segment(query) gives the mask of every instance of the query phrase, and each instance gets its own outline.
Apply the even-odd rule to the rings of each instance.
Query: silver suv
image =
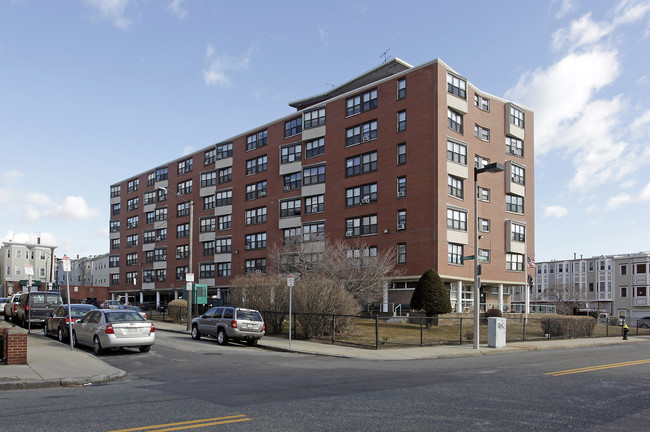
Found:
[[[200,317],[194,318],[192,322],[191,333],[192,338],[196,340],[200,339],[202,335],[216,336],[217,342],[221,345],[226,345],[230,339],[241,341],[245,340],[248,346],[253,346],[265,335],[265,324],[261,315],[258,311],[244,308],[218,306],[210,309]]]

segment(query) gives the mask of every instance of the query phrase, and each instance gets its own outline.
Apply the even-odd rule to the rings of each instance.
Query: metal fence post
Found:
[[[335,342],[335,331],[336,325],[335,327],[336,321],[336,315],[332,314],[332,333],[331,340],[333,345]]]
[[[376,336],[375,345],[375,349],[378,350],[379,348],[379,317],[377,314],[375,317],[375,332]]]
[[[462,337],[463,321],[463,317],[461,317],[460,320],[460,326],[459,341],[459,345],[462,345]]]
[[[526,332],[527,318],[524,318],[523,330],[522,341],[525,341],[526,339]]]
[[[423,346],[423,328],[422,317],[420,317],[420,346]]]

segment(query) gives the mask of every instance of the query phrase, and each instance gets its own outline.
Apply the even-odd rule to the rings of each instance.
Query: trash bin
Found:
[[[488,317],[488,347],[493,348],[502,348],[506,346],[506,319],[498,317]]]

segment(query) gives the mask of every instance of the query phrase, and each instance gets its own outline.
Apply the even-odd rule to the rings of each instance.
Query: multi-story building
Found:
[[[589,258],[575,257],[571,260],[543,262],[537,264],[533,301],[540,303],[555,303],[559,301],[571,301],[582,304],[586,310],[604,312],[614,315],[633,323],[639,318],[650,315],[650,251],[617,255],[603,255]]]
[[[109,275],[108,271],[109,255],[104,253],[103,255],[84,257],[78,257],[70,260],[70,272],[67,273],[63,271],[63,261],[59,259],[57,263],[57,284],[60,286],[65,286],[67,282],[66,277],[68,277],[70,285],[86,286],[108,287]]]
[[[327,92],[290,103],[296,112],[116,183],[110,187],[110,290],[115,294],[140,295],[140,301],[165,301],[178,296],[184,285],[185,274],[191,270],[197,282],[208,286],[209,295],[220,295],[234,277],[253,272],[266,272],[272,246],[299,242],[317,244],[327,238],[363,242],[371,254],[395,248],[400,275],[385,287],[384,305],[408,303],[418,278],[429,268],[435,269],[447,284],[453,306],[459,311],[473,307],[474,263],[474,239],[475,169],[493,161],[505,165],[505,172],[478,176],[478,255],[485,303],[507,307],[516,288],[526,286],[526,255],[534,256],[534,177],[533,111],[482,91],[438,59],[415,68],[395,58]]]
[[[0,296],[7,296],[15,292],[26,290],[45,290],[54,288],[55,276],[54,272],[55,266],[55,259],[54,250],[58,247],[42,244],[39,236],[36,243],[4,242],[0,250],[0,267],[2,271],[0,275]]]

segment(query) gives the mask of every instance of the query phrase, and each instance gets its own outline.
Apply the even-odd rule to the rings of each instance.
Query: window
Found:
[[[136,228],[138,225],[138,216],[135,216],[127,218],[127,229]]]
[[[160,228],[162,229],[157,229],[156,234],[157,241],[166,241],[167,237],[167,228]]]
[[[475,155],[475,168],[482,168],[489,164],[490,163],[490,159],[477,155]]]
[[[253,150],[267,145],[267,138],[268,134],[266,130],[247,136],[247,145],[246,147],[247,151]]]
[[[230,205],[232,204],[232,189],[227,189],[229,190],[221,191],[217,191],[216,196],[216,207]]]
[[[133,247],[138,245],[138,234],[135,234],[127,236],[127,247]]]
[[[319,126],[325,125],[325,108],[321,108],[319,109],[307,112],[304,115],[304,128],[306,129],[313,128]]]
[[[397,99],[402,99],[406,97],[406,79],[399,79],[397,82]]]
[[[628,290],[626,286],[621,286],[620,289],[620,297],[623,298],[627,298],[627,292]]]
[[[182,266],[180,267],[176,267],[176,279],[177,281],[181,281],[185,279],[185,274],[188,273],[188,267],[186,266]]]
[[[201,233],[210,232],[214,232],[215,230],[215,221],[216,221],[215,217],[209,217],[207,218],[201,218],[200,221],[200,231]]]
[[[523,157],[523,141],[519,139],[511,137],[506,137],[506,153],[517,156]]]
[[[156,281],[159,282],[165,282],[166,280],[166,269],[157,269],[156,272]]]
[[[447,209],[447,228],[452,229],[463,231],[467,231],[467,213],[468,212],[454,209]]]
[[[481,201],[488,202],[490,201],[490,189],[481,187],[479,185],[477,192],[477,199]]]
[[[299,143],[295,144],[292,144],[281,148],[281,163],[289,163],[301,160],[302,149],[302,145]]]
[[[214,278],[215,274],[215,263],[200,263],[199,266],[199,277],[202,278]]]
[[[233,143],[231,142],[232,143],[228,143],[217,145],[216,150],[216,159],[220,160],[225,158],[232,157],[233,155]]]
[[[156,177],[156,181],[163,181],[168,179],[168,168],[166,167],[162,167],[164,168],[157,168],[155,171]]]
[[[217,226],[219,231],[223,230],[227,230],[231,228],[231,215],[224,215],[218,217],[218,224]]]
[[[117,185],[119,186],[111,186],[110,189],[110,197],[116,197],[120,196],[121,186]]]
[[[248,185],[246,187],[246,200],[252,200],[261,197],[266,196],[267,192],[267,181],[266,180]]]
[[[139,198],[136,197],[136,198],[129,199],[127,202],[127,210],[130,211],[137,209],[139,204]]]
[[[283,230],[283,245],[294,245],[300,243],[302,234],[302,230],[301,227],[295,227],[293,228],[287,228]]]
[[[190,203],[184,202],[182,203],[177,204],[177,217],[189,216],[190,212]]]
[[[177,233],[176,238],[181,238],[188,237],[189,235],[189,223],[185,223],[187,224],[181,224],[177,225]]]
[[[346,159],[346,175],[348,177],[362,174],[378,170],[377,169],[377,152],[376,151],[367,153],[349,158]]]
[[[127,272],[126,275],[126,283],[129,284],[135,284],[137,281],[137,271],[135,272]]]
[[[155,203],[156,199],[156,191],[149,191],[151,192],[146,192],[143,199],[144,205],[153,204]]]
[[[397,263],[398,265],[402,265],[406,264],[406,244],[404,243],[398,243],[397,246]]]
[[[305,214],[312,214],[322,212],[324,211],[324,195],[315,195],[317,196],[305,197]]]
[[[266,273],[266,258],[258,258],[256,259],[245,260],[245,270],[246,274],[262,273]]]
[[[193,160],[194,159],[190,158],[183,161],[178,162],[178,175],[180,175],[191,172],[193,168]]]
[[[119,215],[120,213],[121,204],[119,203],[112,205],[112,214],[115,215]]]
[[[447,160],[458,163],[463,165],[467,165],[467,145],[459,143],[454,141],[448,140],[447,143]]]
[[[232,167],[229,167],[221,169],[218,172],[218,180],[219,184],[224,184],[222,183],[230,182],[232,179]]]
[[[262,249],[266,248],[267,244],[267,236],[265,232],[260,233],[250,234],[245,236],[245,249],[247,250]]]
[[[620,275],[623,276],[627,275],[627,264],[621,264],[619,268]]]
[[[217,277],[230,277],[231,273],[231,263],[218,263],[217,266]]]
[[[448,243],[448,263],[458,265],[462,265],[463,245],[451,243]]]
[[[463,133],[463,116],[459,113],[449,108],[448,109],[448,127],[453,130],[462,135]]]
[[[447,76],[447,89],[448,93],[452,94],[466,100],[466,81],[456,76],[452,75],[448,73]]]
[[[397,198],[401,198],[406,196],[406,177],[398,177],[397,180]]]
[[[519,127],[524,128],[524,112],[521,110],[513,106],[510,106],[510,123],[514,125]]]
[[[111,284],[114,285],[119,285],[119,274],[111,274]]]
[[[130,193],[138,190],[139,186],[139,179],[135,179],[133,180],[132,180],[127,183],[127,187],[128,193]]]
[[[212,170],[214,171],[210,171],[201,173],[200,178],[200,186],[203,187],[212,186],[216,185],[216,171]]]
[[[646,271],[647,267],[645,263],[641,263],[637,264],[634,264],[633,267],[633,274],[646,274]]]
[[[161,248],[157,249],[154,249],[154,261],[159,262],[166,261],[167,259],[167,252],[166,248]]]
[[[448,176],[448,195],[463,199],[463,179],[449,175]]]
[[[363,112],[373,109],[377,107],[377,89],[372,90],[356,96],[351,97],[346,100],[346,116],[349,116]]]
[[[150,186],[154,185],[155,183],[155,172],[154,172],[147,174],[147,185]]]
[[[216,196],[214,195],[211,195],[203,197],[203,210],[205,211],[210,210],[216,208]]]
[[[401,111],[397,113],[397,130],[398,132],[405,131],[406,129],[406,111]]]
[[[511,237],[512,241],[525,242],[525,227],[524,225],[516,224],[513,223],[511,226]]]
[[[301,188],[302,182],[302,172],[297,172],[290,174],[284,176],[283,181],[284,187],[284,191],[289,191]]]
[[[303,118],[299,117],[286,122],[285,123],[285,132],[284,136],[285,138],[298,134],[302,132],[302,119]]]
[[[525,183],[525,170],[523,167],[513,164],[511,164],[511,178],[512,182],[522,185],[526,184]]]
[[[207,151],[204,154],[204,165],[207,165],[215,163],[216,157],[216,149],[212,149]]]
[[[267,170],[267,156],[265,155],[254,159],[246,160],[246,175],[252,175],[258,173],[263,172]]]
[[[166,201],[168,193],[166,189],[158,189],[157,194],[157,201],[160,202]]]
[[[189,245],[182,245],[176,247],[176,259],[188,259],[189,257]]]
[[[489,111],[490,103],[489,99],[487,99],[475,93],[474,98],[474,100],[475,106],[484,111]]]
[[[158,221],[162,221],[167,219],[167,208],[165,207],[163,208],[157,208],[155,211],[155,220]]]
[[[377,234],[377,215],[369,215],[367,216],[346,219],[346,237],[351,237],[355,236]]]
[[[118,256],[110,256],[109,259],[109,268],[112,268],[119,267],[120,257]]]
[[[229,237],[225,238],[219,238],[215,239],[214,243],[215,247],[214,252],[218,254],[219,253],[231,253],[232,251],[232,239]]]
[[[305,157],[308,158],[314,157],[324,153],[324,138],[322,137],[305,143]]]
[[[517,271],[524,271],[524,265],[523,263],[524,259],[522,254],[510,253],[506,253],[506,270]]]
[[[484,232],[490,232],[490,221],[489,219],[479,218],[478,223],[479,221],[479,231]]]
[[[406,164],[406,143],[402,143],[397,145],[397,165],[401,165]]]
[[[180,196],[187,194],[192,192],[192,180],[187,180],[187,181],[179,183],[178,182],[177,189],[177,194]]]
[[[518,196],[510,194],[506,194],[506,211],[518,213],[524,213],[524,208],[523,197]]]
[[[303,173],[303,185],[309,185],[314,184],[325,183],[325,165],[321,165],[317,166],[304,168]]]
[[[300,197],[295,199],[287,200],[280,202],[280,217],[287,217],[300,216],[301,212],[301,201]]]
[[[245,225],[253,225],[258,224],[265,223],[267,219],[267,209],[268,208],[264,207],[257,208],[246,210],[246,214]]]
[[[308,224],[303,225],[302,229],[303,235],[303,242],[310,242],[323,240],[325,235],[325,225],[323,221],[318,223]]]
[[[111,248],[112,250],[116,250],[120,248],[120,240],[119,238],[117,239],[112,239],[111,242]]]
[[[377,131],[377,119],[369,122],[346,129],[346,147],[354,145],[372,140],[377,139],[378,136]]]
[[[406,211],[407,210],[403,209],[397,211],[397,225],[396,229],[399,231],[407,229],[406,228]]]
[[[120,228],[120,222],[119,220],[117,221],[111,221],[110,223],[110,227],[109,231],[112,232],[119,232]]]
[[[143,232],[143,243],[146,244],[155,243],[156,239],[156,234],[154,230],[150,230],[152,231],[147,231]]]
[[[346,207],[355,206],[372,203],[377,201],[378,191],[377,183],[360,186],[346,189]]]
[[[480,139],[484,141],[489,142],[490,140],[490,133],[489,129],[483,127],[477,124],[475,124],[475,136]]]

